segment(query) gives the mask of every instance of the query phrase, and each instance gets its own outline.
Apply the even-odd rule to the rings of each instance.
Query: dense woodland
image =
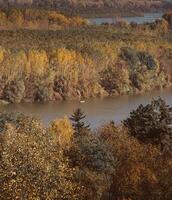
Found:
[[[83,18],[76,16],[71,17],[64,15],[57,11],[54,11],[42,9],[22,8],[24,9],[15,8],[11,8],[9,9],[1,9],[0,12],[0,25],[1,29],[33,29],[54,30],[66,27],[77,27],[85,25],[89,24],[88,23],[88,21]]]
[[[46,199],[57,200],[171,200],[172,192],[171,188],[172,182],[172,150],[172,107],[168,106],[162,99],[157,99],[146,105],[141,105],[135,110],[131,112],[130,116],[119,125],[115,125],[113,121],[101,127],[95,131],[91,130],[88,124],[84,122],[86,117],[82,111],[78,109],[71,115],[70,120],[66,117],[54,121],[45,129],[39,120],[19,114],[0,114],[0,200],[19,200],[23,199],[28,200],[38,199],[42,200]]]
[[[3,17],[0,18],[1,22],[0,41],[0,99],[11,103],[20,102],[47,101],[74,99],[81,99],[93,97],[98,97],[110,95],[117,95],[141,93],[147,91],[169,87],[172,82],[172,70],[171,66],[172,62],[171,13],[164,15],[164,19],[151,24],[137,25],[120,21],[115,24],[104,24],[100,26],[95,26],[87,24],[85,20],[79,17],[71,18],[53,11],[29,9],[20,10],[16,9],[12,9],[7,12],[1,11],[0,13]]]
[[[141,10],[154,8],[155,9],[160,8],[167,7],[170,5],[170,1],[168,0],[129,0],[131,1],[125,0],[95,0],[97,1],[93,0],[0,0],[0,4],[6,6],[13,5],[11,6],[17,5],[26,6],[48,7],[59,8],[86,8],[84,7],[91,8],[112,7],[117,9],[121,9],[121,8],[126,10],[133,9],[139,9]]]
[[[20,114],[8,113],[0,113],[0,200],[7,200],[171,200],[172,192],[172,109],[163,99],[157,99],[146,105],[141,105],[130,113],[129,117],[117,125],[112,121],[94,130],[86,122],[86,116],[81,109],[77,109],[71,116],[56,120],[46,127],[37,119]],[[135,94],[156,89],[161,89],[172,85],[172,13],[165,14],[163,19],[150,24],[141,25],[120,21],[115,24],[103,24],[99,26],[90,25],[86,20],[80,17],[65,15],[51,9],[19,8],[12,9],[8,8],[3,8],[0,12],[0,102],[18,103],[22,102],[49,101],[73,99],[81,99],[111,95]],[[69,1],[75,3],[80,1]]]
[[[42,8],[52,10],[57,10],[67,14],[68,15],[73,16],[77,14],[77,15],[90,17],[96,17],[94,16],[103,17],[107,16],[109,17],[123,15],[142,15],[143,12],[161,11],[168,10],[172,8],[172,2],[169,0],[129,0],[131,1],[125,0],[72,0],[0,0],[0,7],[7,10],[11,7],[29,8]]]

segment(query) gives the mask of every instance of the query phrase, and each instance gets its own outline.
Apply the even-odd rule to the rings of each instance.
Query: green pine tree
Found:
[[[83,121],[86,117],[85,113],[79,108],[77,109],[76,109],[70,118],[70,119],[73,123],[73,127],[76,135],[80,135],[89,131],[90,131],[90,126],[84,123],[86,122]]]

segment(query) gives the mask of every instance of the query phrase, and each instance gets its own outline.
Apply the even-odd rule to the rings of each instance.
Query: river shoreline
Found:
[[[134,109],[141,104],[148,104],[151,100],[156,99],[160,97],[166,100],[167,104],[172,105],[172,88],[161,90],[155,90],[151,92],[147,92],[143,94],[127,95],[113,97],[93,98],[86,100],[84,104],[79,101],[73,100],[68,101],[48,102],[25,103],[13,104],[6,105],[0,107],[0,112],[5,112],[9,113],[13,112],[16,113],[20,113],[40,119],[45,126],[48,126],[50,122],[54,121],[56,119],[62,118],[67,115],[68,117],[72,114],[75,109],[80,108],[86,113],[87,117],[86,121],[90,124],[92,128],[96,128],[103,124],[107,123],[107,122],[112,120],[119,123],[127,117],[128,117],[130,112]]]
[[[101,96],[86,97],[86,98],[81,97],[77,97],[77,95],[76,94],[76,98],[71,98],[63,99],[59,98],[58,100],[42,101],[31,101],[27,99],[25,99],[21,102],[10,102],[6,100],[2,99],[0,99],[0,106],[5,106],[11,104],[25,104],[44,103],[49,103],[53,102],[54,103],[65,102],[69,102],[76,101],[81,103],[85,103],[87,101],[97,99],[112,98],[123,97],[128,96],[126,97],[141,95],[148,94],[146,93],[162,92],[167,90],[172,91],[172,84],[170,84],[170,85],[163,88],[155,88],[151,90],[141,91],[136,91],[132,93],[120,94],[116,93],[103,95]]]
[[[138,24],[151,23],[155,22],[157,20],[162,19],[162,17],[164,13],[163,11],[159,12],[150,12],[140,13],[133,15],[123,15],[117,14],[117,15],[99,16],[85,18],[90,22],[90,24],[102,25],[101,24],[105,23],[109,23],[109,24],[118,22],[119,21],[125,21],[129,23],[136,23]]]

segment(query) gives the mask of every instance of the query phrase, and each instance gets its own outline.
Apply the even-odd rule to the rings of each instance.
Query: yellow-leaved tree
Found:
[[[8,17],[8,19],[14,26],[14,24],[18,26],[22,25],[24,21],[24,17],[22,11],[17,9],[14,9],[10,10]]]
[[[48,19],[50,24],[65,25],[63,26],[68,25],[69,25],[70,22],[67,17],[61,14],[54,11],[51,11],[49,14],[49,15]]]
[[[71,139],[73,135],[74,130],[73,129],[72,125],[67,117],[66,116],[62,119],[60,119],[53,122],[50,129],[53,134],[54,140],[56,140],[59,145],[63,148],[69,148],[71,143]]]
[[[48,66],[48,58],[47,54],[45,50],[41,50],[31,49],[30,51],[29,49],[28,56],[28,61],[30,65],[31,72],[35,73],[39,75],[45,74],[44,73],[46,70]]]
[[[16,52],[6,51],[2,49],[0,49],[0,61],[2,62],[1,65],[1,74],[7,76],[8,74],[8,80],[14,79],[13,78],[18,76],[22,76],[22,75],[27,73],[27,57],[24,51],[22,50]]]
[[[0,25],[3,26],[1,25],[6,25],[7,17],[5,12],[1,11],[0,12]]]

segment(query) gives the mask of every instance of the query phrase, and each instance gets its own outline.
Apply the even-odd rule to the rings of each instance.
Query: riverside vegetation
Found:
[[[85,123],[86,116],[79,108],[69,117],[53,121],[47,128],[37,119],[20,114],[8,113],[0,113],[0,200],[7,200],[96,200],[171,200],[172,192],[171,186],[172,182],[172,109],[163,99],[157,99],[146,105],[141,105],[130,113],[129,117],[117,125],[112,121],[95,130],[91,130],[90,125]],[[139,93],[154,89],[170,86],[172,82],[172,62],[171,13],[164,15],[164,19],[151,24],[138,25],[121,22],[114,24],[104,24],[100,26],[88,25],[86,21],[79,17],[65,16],[57,12],[52,11],[25,9],[13,9],[0,12],[0,99],[11,103],[29,101],[45,101],[88,98],[97,96],[116,95]]]
[[[172,192],[171,188],[172,182],[171,176],[172,162],[172,107],[168,106],[163,99],[158,99],[145,106],[141,105],[135,110],[131,112],[130,116],[119,125],[115,125],[113,121],[101,127],[93,132],[84,121],[85,117],[84,113],[79,109],[74,112],[70,118],[72,122],[66,117],[54,121],[45,129],[39,120],[19,114],[10,114],[0,113],[0,200],[13,200],[22,199],[31,200],[35,199],[68,200],[165,200],[171,200]]]
[[[38,10],[32,9],[13,9],[6,12],[0,11],[1,18],[0,45],[0,99],[13,103],[41,101],[48,101],[72,99],[79,99],[112,95],[118,95],[140,93],[147,91],[166,87],[171,85],[172,77],[172,70],[171,66],[172,62],[171,25],[171,13],[166,14],[163,19],[151,24],[138,25],[136,24],[128,24],[124,22],[119,22],[115,24],[106,24],[99,26],[88,25],[86,21],[79,17],[68,17],[53,11]]]

